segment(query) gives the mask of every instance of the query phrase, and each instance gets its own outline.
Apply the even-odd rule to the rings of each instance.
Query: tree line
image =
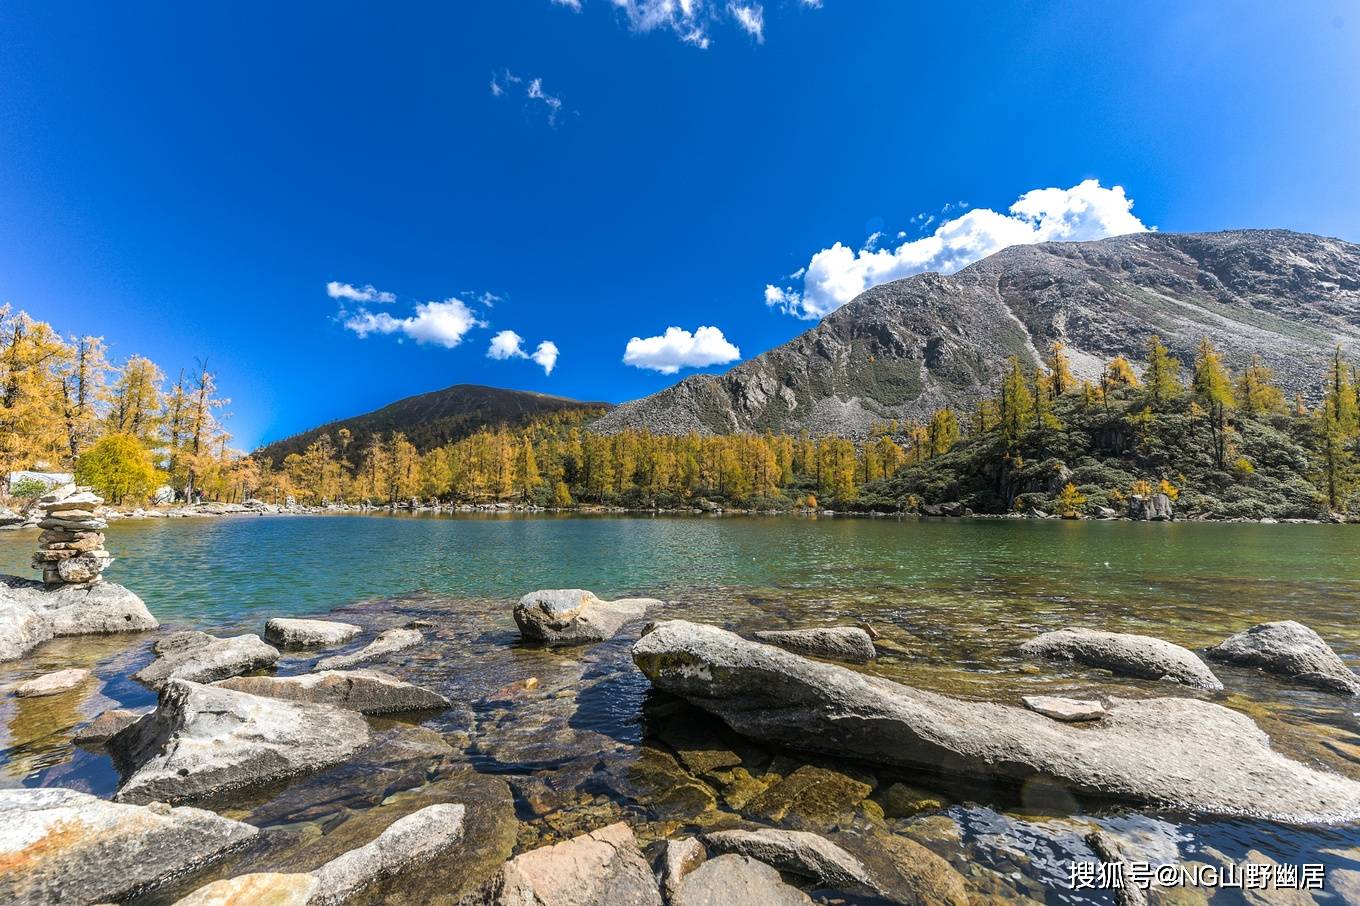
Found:
[[[181,499],[238,497],[260,484],[253,461],[230,448],[230,437],[220,422],[220,411],[227,401],[219,396],[215,376],[203,359],[192,369],[181,369],[172,383],[154,362],[135,354],[118,363],[111,361],[105,341],[97,336],[62,336],[55,328],[7,305],[0,307],[0,481],[11,496],[32,496],[42,490],[36,481],[9,488],[9,475],[16,471],[73,472],[79,482],[95,485],[113,503],[144,502],[166,485]]]

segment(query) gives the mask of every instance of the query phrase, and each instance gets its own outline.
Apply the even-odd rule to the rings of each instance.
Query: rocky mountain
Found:
[[[352,449],[363,449],[371,435],[403,432],[420,452],[466,437],[483,427],[518,426],[541,417],[564,411],[585,410],[592,415],[608,410],[613,404],[581,401],[538,393],[464,384],[402,399],[372,412],[332,422],[265,446],[255,455],[276,465],[291,453],[300,453],[324,433],[335,437],[342,428],[352,433]]]
[[[1094,241],[1009,247],[950,276],[924,274],[874,287],[831,314],[806,333],[719,376],[695,375],[655,395],[619,406],[595,424],[598,431],[643,427],[659,432],[773,430],[854,436],[866,433],[874,423],[896,418],[920,419],[945,406],[968,408],[994,388],[1009,355],[1032,363],[1058,339],[1066,343],[1077,376],[1095,379],[1108,359],[1122,354],[1138,365],[1150,335],[1159,335],[1188,368],[1200,338],[1207,335],[1233,367],[1259,354],[1287,391],[1315,395],[1326,360],[1335,345],[1360,346],[1360,246],[1334,239],[1279,230],[1244,230],[1197,234],[1142,233]]]

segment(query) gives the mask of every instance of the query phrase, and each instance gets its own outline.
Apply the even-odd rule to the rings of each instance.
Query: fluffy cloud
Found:
[[[398,318],[386,312],[375,313],[363,308],[353,312],[341,312],[342,325],[364,339],[371,334],[398,335],[412,339],[419,343],[429,343],[449,348],[457,347],[469,331],[485,325],[465,303],[455,297],[442,301],[434,301],[418,304],[410,316]]]
[[[724,23],[734,23],[758,41],[763,41],[764,13],[762,5],[748,0],[608,0],[622,15],[633,32],[670,31],[686,43],[705,49],[711,45],[710,34],[714,26]],[[556,5],[564,6],[576,11],[581,10],[582,0],[550,0]],[[799,0],[803,8],[817,8],[821,6],[821,0]]]
[[[547,340],[540,342],[532,353],[526,352],[523,347],[523,338],[512,330],[501,330],[492,337],[487,353],[487,357],[498,360],[505,360],[514,358],[530,360],[542,367],[547,375],[551,375],[559,356],[559,349],[554,342]]]
[[[802,279],[802,287],[767,285],[764,294],[766,304],[804,319],[819,319],[853,299],[871,286],[928,271],[950,274],[1003,248],[1014,245],[1053,241],[1083,241],[1148,230],[1132,212],[1133,203],[1121,186],[1104,188],[1093,178],[1067,189],[1047,188],[1026,192],[1004,214],[988,209],[975,209],[940,223],[933,234],[904,242],[894,248],[877,249],[870,243],[857,251],[838,242],[816,253],[794,279]],[[926,226],[935,220],[918,215]]]
[[[724,364],[740,358],[740,350],[725,338],[718,327],[701,326],[693,333],[673,326],[667,328],[664,335],[645,338],[633,337],[627,344],[623,359],[624,363],[635,367],[654,370],[664,374],[675,374],[682,368]]]
[[[392,303],[396,301],[395,294],[379,290],[370,283],[362,287],[357,287],[351,284],[334,281],[329,281],[326,286],[328,296],[333,299],[344,300],[366,303]]]

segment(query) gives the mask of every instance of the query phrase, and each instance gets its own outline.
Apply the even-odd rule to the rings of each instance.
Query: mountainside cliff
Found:
[[[1280,230],[1242,230],[1194,234],[1142,233],[1092,242],[1052,243],[1007,248],[950,276],[923,274],[871,288],[802,335],[719,376],[696,375],[654,395],[619,406],[595,423],[595,430],[610,432],[632,427],[667,433],[766,430],[862,436],[878,421],[926,418],[939,407],[968,408],[994,389],[1009,355],[1033,365],[1055,340],[1066,343],[1076,377],[1095,379],[1108,359],[1122,354],[1138,366],[1149,336],[1156,334],[1187,366],[1201,337],[1208,335],[1229,365],[1240,366],[1258,354],[1288,394],[1315,395],[1334,345],[1360,346],[1360,246],[1335,239]]]

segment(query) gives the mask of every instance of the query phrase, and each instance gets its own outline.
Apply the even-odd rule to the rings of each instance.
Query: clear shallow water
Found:
[[[925,688],[1006,702],[1033,692],[1135,696],[1197,693],[1062,665],[1034,666],[1014,657],[1014,645],[1042,630],[1076,625],[1153,634],[1197,649],[1262,620],[1297,618],[1318,630],[1356,667],[1360,644],[1353,608],[1360,597],[1360,533],[1353,527],[991,521],[943,522],[849,519],[606,517],[337,517],[203,519],[115,523],[107,533],[116,561],[106,577],[136,590],[165,624],[258,632],[268,616],[337,614],[372,630],[428,618],[427,645],[377,665],[472,705],[472,727],[451,714],[424,720],[457,750],[418,784],[385,766],[297,783],[278,802],[232,802],[233,814],[280,831],[275,843],[220,870],[225,874],[299,862],[292,836],[319,830],[325,840],[388,809],[393,789],[468,784],[466,776],[507,778],[513,791],[520,849],[562,838],[623,816],[656,837],[744,816],[738,810],[675,794],[694,778],[656,770],[649,752],[673,752],[664,721],[644,716],[654,697],[627,655],[637,629],[596,648],[548,652],[520,646],[509,613],[514,598],[538,587],[588,587],[605,596],[648,594],[674,601],[673,614],[745,630],[869,621],[899,650],[866,669]],[[1072,858],[1089,856],[1071,822],[1128,822],[1177,858],[1210,861],[1205,846],[1239,860],[1252,847],[1285,862],[1322,861],[1334,868],[1360,869],[1354,829],[1298,830],[1255,822],[1187,821],[1108,804],[1072,802],[1022,791],[962,788],[936,777],[875,778],[879,791],[902,778],[939,796],[964,837],[930,845],[971,873],[979,891],[1059,902],[1074,899],[1059,878]],[[0,685],[65,666],[92,666],[100,679],[97,689],[39,700],[0,699],[0,784],[73,785],[107,795],[117,782],[107,758],[70,745],[71,727],[110,706],[149,706],[153,697],[127,676],[150,659],[148,636],[58,640],[0,669]],[[1250,714],[1288,754],[1360,779],[1360,722],[1350,701],[1215,664],[1229,691],[1208,698]],[[25,575],[36,532],[0,532],[0,570]],[[854,850],[883,829],[871,823],[820,827]],[[308,656],[281,661],[280,673],[310,669]],[[1240,901],[1220,892],[1213,903]]]

